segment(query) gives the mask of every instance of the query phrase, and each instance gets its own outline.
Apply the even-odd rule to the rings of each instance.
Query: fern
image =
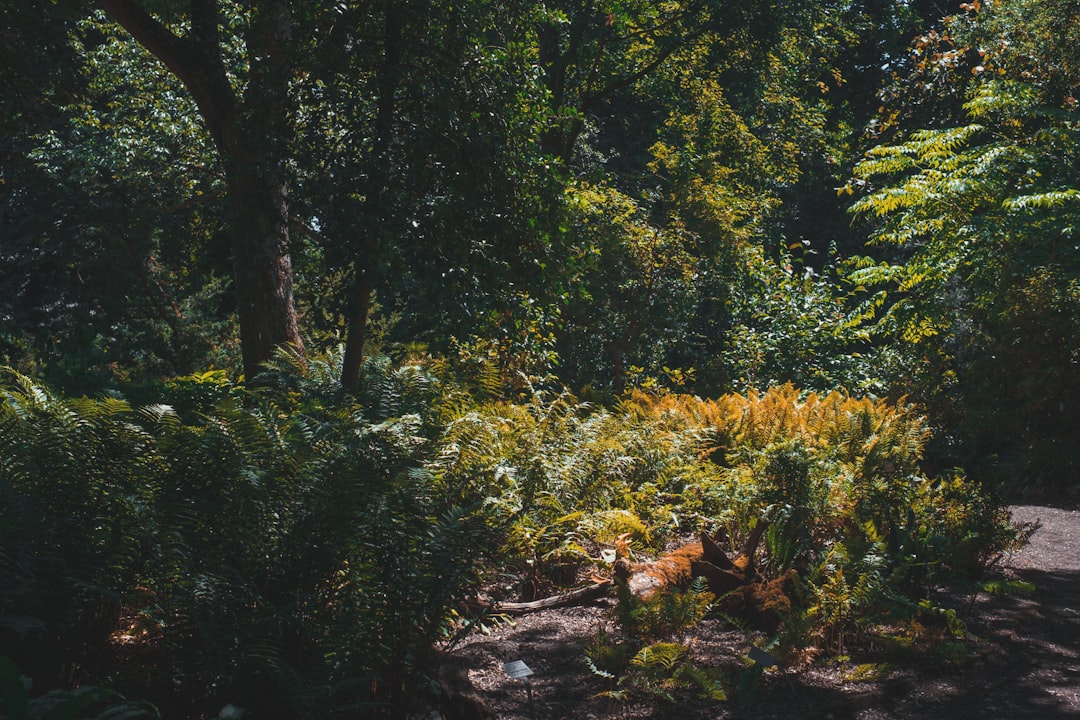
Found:
[[[657,642],[641,648],[630,660],[627,673],[619,679],[619,687],[641,691],[661,697],[670,702],[676,702],[675,692],[679,690],[692,689],[702,698],[713,701],[722,701],[728,699],[722,674],[715,670],[698,666],[689,659],[687,647],[679,643]]]
[[[0,613],[36,618],[64,636],[67,656],[79,662],[113,630],[120,614],[136,615],[154,638],[157,668],[189,688],[220,687],[241,705],[327,708],[335,683],[367,688],[364,700],[404,709],[417,694],[436,644],[453,632],[455,604],[489,572],[515,572],[539,584],[567,583],[594,564],[599,549],[629,532],[642,553],[684,533],[724,527],[736,543],[763,517],[775,520],[756,566],[771,577],[799,568],[814,609],[804,632],[829,637],[861,630],[868,619],[919,593],[947,572],[972,572],[1019,539],[992,500],[962,476],[934,485],[918,474],[927,421],[910,405],[832,393],[802,393],[792,385],[709,400],[685,395],[632,393],[611,410],[578,402],[568,394],[533,396],[524,402],[478,402],[423,358],[394,363],[372,357],[359,395],[323,394],[319,380],[286,379],[248,391],[217,374],[164,387],[171,401],[134,408],[118,398],[66,400],[22,376],[7,374],[0,390],[0,568],[13,581],[0,586]],[[615,657],[590,656],[596,668],[669,696],[681,687],[718,698],[722,680],[663,644],[693,626],[719,604],[700,580],[685,591],[619,605],[635,638]],[[192,691],[192,715],[206,699]]]
[[[380,700],[406,708],[454,605],[477,579],[477,560],[495,547],[496,527],[485,501],[487,488],[466,482],[449,493],[423,465],[430,458],[433,398],[440,392],[438,382],[423,368],[382,366],[382,381],[370,383],[373,412],[340,394],[322,393],[318,376],[244,392],[218,375],[170,384],[166,392],[193,412],[179,413],[165,404],[134,409],[117,399],[63,401],[20,375],[4,386],[0,417],[0,494],[40,523],[0,527],[0,561],[20,582],[0,587],[0,612],[32,610],[52,628],[63,628],[71,663],[102,643],[126,602],[155,636],[159,670],[190,688],[219,686],[246,707],[302,705],[314,712],[328,700],[315,690],[351,676],[374,673],[382,678]],[[311,373],[318,363],[279,372]],[[400,599],[397,603],[371,602],[378,597]],[[272,678],[273,693],[259,685]],[[425,415],[403,412],[419,406]]]
[[[631,666],[643,669],[647,672],[671,675],[676,666],[686,657],[686,647],[677,643],[658,642],[642,648],[630,661]]]

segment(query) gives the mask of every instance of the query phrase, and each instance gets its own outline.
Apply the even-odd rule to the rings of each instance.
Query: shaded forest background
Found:
[[[1030,3],[646,3],[329,3],[326,7],[273,3],[258,11],[231,4],[105,2],[101,11],[73,3],[19,5],[4,10],[3,283],[0,349],[6,362],[74,395],[217,368],[253,376],[279,343],[312,349],[348,348],[342,383],[353,388],[362,355],[416,351],[498,366],[507,391],[553,382],[602,400],[631,386],[654,382],[708,396],[791,381],[804,389],[839,389],[922,402],[939,431],[934,457],[1001,480],[1071,487],[1077,427],[1075,193],[1076,19],[1072,2],[1044,10]]]
[[[18,654],[58,687],[79,679],[113,683],[193,717],[222,702],[275,703],[290,718],[355,707],[405,716],[459,600],[484,583],[501,557],[520,598],[565,586],[620,535],[654,551],[679,534],[723,528],[735,540],[767,520],[765,576],[799,575],[804,601],[784,625],[790,636],[826,645],[898,606],[917,616],[928,589],[946,577],[973,577],[1018,535],[1000,514],[1001,496],[1076,494],[1080,428],[1080,249],[1079,2],[798,1],[547,2],[69,0],[3,4],[0,25],[0,360],[5,366],[1,470],[0,565],[20,581],[0,592],[0,611]],[[104,650],[121,617],[133,617],[158,669],[140,681]],[[834,569],[847,567],[851,586],[837,586]]]

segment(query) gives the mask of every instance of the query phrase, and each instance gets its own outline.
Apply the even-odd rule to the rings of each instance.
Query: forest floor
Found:
[[[754,720],[858,719],[865,720],[996,718],[1053,720],[1080,717],[1080,509],[1026,505],[1011,507],[1015,521],[1042,523],[1028,545],[996,566],[988,579],[1019,580],[1035,585],[1031,594],[952,596],[943,603],[956,608],[967,629],[966,639],[889,645],[873,643],[820,655],[811,662],[775,666],[765,671],[752,697],[734,687],[747,667],[748,647],[766,642],[765,636],[744,633],[719,620],[707,620],[694,627],[685,638],[696,665],[723,669],[729,681],[728,701],[701,700],[689,691],[680,691],[674,702],[638,690],[617,701],[600,694],[616,687],[588,670],[583,649],[603,627],[613,639],[619,636],[612,599],[604,598],[586,606],[544,610],[491,626],[467,638],[452,652],[484,703],[499,720],[659,720],[728,718]],[[502,665],[521,659],[535,673],[526,681],[509,678]]]

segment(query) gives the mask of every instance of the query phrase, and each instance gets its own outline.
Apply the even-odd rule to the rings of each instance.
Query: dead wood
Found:
[[[554,596],[527,602],[504,602],[496,604],[493,609],[496,612],[515,614],[520,614],[552,608],[561,607],[582,603],[604,596],[608,593],[612,585],[611,580],[603,580],[588,586]]]
[[[446,658],[439,668],[437,675],[441,692],[439,705],[442,716],[446,720],[495,720],[496,716],[495,712],[489,708],[469,677],[467,668],[453,658]]]
[[[660,592],[672,588],[685,588],[694,577],[704,577],[711,592],[719,598],[758,579],[753,558],[768,523],[760,520],[746,539],[739,553],[732,560],[712,537],[702,533],[698,541],[688,543],[653,561],[634,563],[624,559],[617,561],[615,570],[617,578],[626,584],[631,594],[642,600],[648,600]]]
[[[631,595],[645,602],[664,591],[687,587],[694,578],[704,578],[710,591],[727,612],[744,618],[757,627],[774,631],[791,608],[789,596],[795,577],[790,573],[772,580],[761,578],[756,571],[754,557],[769,523],[760,520],[750,533],[736,556],[732,559],[714,538],[702,533],[698,541],[686,544],[653,561],[634,563],[622,558],[616,563],[615,570],[618,581],[624,583]]]
[[[615,573],[618,580],[625,583],[631,594],[643,600],[648,600],[660,592],[675,587],[685,587],[693,578],[692,564],[702,559],[704,551],[701,541],[696,541],[682,546],[653,561],[632,563],[624,558],[617,561],[615,567]]]
[[[645,562],[633,562],[621,557],[615,564],[616,581],[624,584],[634,597],[646,601],[665,591],[687,587],[695,577],[704,577],[710,591],[732,612],[769,626],[777,624],[785,608],[790,606],[786,591],[791,578],[787,577],[768,582],[758,577],[753,559],[769,523],[760,520],[750,533],[736,556],[732,559],[714,538],[702,533],[699,540],[685,544],[654,560]],[[501,602],[489,607],[490,612],[520,614],[585,603],[608,594],[612,586],[612,580],[600,580],[591,585],[549,597],[527,602]]]

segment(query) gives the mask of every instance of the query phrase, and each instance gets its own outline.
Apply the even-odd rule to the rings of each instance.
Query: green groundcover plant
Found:
[[[538,393],[517,402],[493,399],[484,382],[455,378],[448,363],[429,358],[367,360],[360,394],[342,394],[336,383],[339,356],[298,361],[283,354],[255,386],[242,386],[213,371],[138,390],[139,405],[117,396],[63,398],[25,376],[5,370],[0,385],[0,575],[0,648],[42,692],[92,682],[151,702],[177,717],[241,707],[261,717],[403,717],[433,690],[439,649],[465,628],[461,601],[480,590],[524,597],[557,591],[589,572],[608,572],[618,544],[640,558],[660,551],[666,542],[705,530],[739,541],[760,521],[770,522],[757,563],[767,578],[792,573],[799,588],[782,628],[793,644],[834,644],[883,620],[925,613],[930,590],[941,582],[969,582],[1021,536],[997,501],[960,473],[930,480],[918,468],[927,425],[914,407],[839,394],[803,394],[791,386],[709,400],[684,395],[631,392],[612,407],[593,406],[565,393]],[[686,685],[719,699],[723,688],[669,652],[662,678],[650,650],[634,666],[641,687]],[[652,632],[626,661],[664,640]]]

